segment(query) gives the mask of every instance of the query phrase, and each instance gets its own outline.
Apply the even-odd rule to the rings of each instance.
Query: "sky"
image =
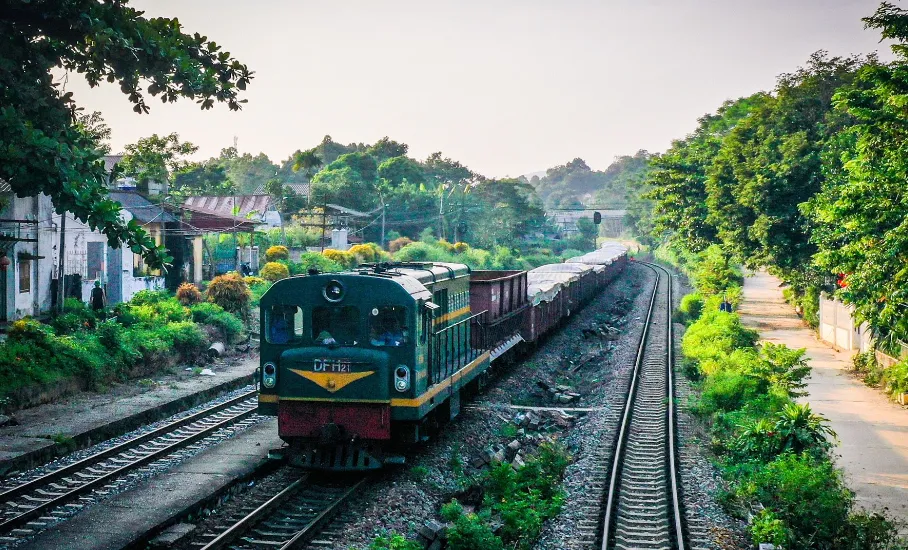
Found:
[[[137,115],[115,85],[90,88],[78,75],[69,77],[66,88],[88,112],[100,110],[112,130],[113,152],[147,135],[175,133],[199,146],[198,160],[212,157],[236,139],[240,152],[265,153],[277,163],[297,150],[313,147],[327,134],[340,143],[373,142],[385,135],[410,145],[410,156],[421,160],[438,150],[488,177],[518,176],[582,158],[594,169],[605,169],[616,156],[643,149],[659,153],[695,128],[697,118],[716,109],[723,101],[773,88],[778,74],[793,71],[818,49],[840,56],[878,51],[885,60],[891,56],[875,30],[864,30],[860,18],[874,13],[876,0],[457,0],[446,1],[372,0],[143,0],[130,3],[150,16],[178,17],[185,31],[207,35],[256,73],[244,97],[249,102],[239,114],[221,105],[205,112],[188,100],[166,105],[152,99],[150,115]]]

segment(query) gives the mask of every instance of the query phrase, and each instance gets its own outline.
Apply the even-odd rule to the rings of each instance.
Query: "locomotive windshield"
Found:
[[[353,306],[318,306],[313,309],[312,316],[312,337],[316,344],[329,345],[335,344],[344,345],[357,345],[359,336],[359,309]]]
[[[407,309],[399,306],[383,306],[373,309],[370,318],[370,343],[374,346],[393,347],[405,345],[409,338],[409,331],[407,325]]]
[[[280,344],[299,343],[303,336],[303,311],[300,307],[293,305],[274,305],[265,310],[266,330],[265,337],[267,342],[271,344]]]

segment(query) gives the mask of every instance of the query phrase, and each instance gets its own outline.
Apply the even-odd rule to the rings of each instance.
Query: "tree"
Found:
[[[405,156],[397,156],[386,160],[379,165],[378,170],[378,176],[385,187],[392,189],[397,187],[406,182],[419,186],[427,182],[424,169],[419,163]]]
[[[225,167],[228,178],[239,193],[244,194],[250,194],[255,192],[277,174],[278,166],[273,163],[268,156],[263,153],[254,156],[249,153],[239,154],[233,147],[222,150],[219,162]]]
[[[292,170],[295,172],[301,171],[305,174],[307,181],[311,181],[313,176],[324,163],[313,148],[305,151],[297,151],[292,158]]]
[[[76,116],[77,126],[81,132],[89,137],[96,145],[96,151],[102,155],[106,155],[110,153],[110,146],[109,141],[111,137],[111,130],[104,120],[100,111],[95,111],[89,114],[79,111]]]
[[[191,163],[174,174],[172,193],[183,196],[202,195],[230,195],[236,193],[236,186],[228,179],[225,167],[218,163],[209,161],[204,163]]]
[[[723,138],[736,126],[739,121],[747,116],[757,103],[764,100],[764,94],[756,94],[747,98],[725,102],[716,113],[703,116],[699,120],[699,125],[693,134],[682,140],[674,141],[668,151],[652,160],[652,171],[646,181],[650,191],[642,197],[653,201],[653,216],[652,221],[655,235],[668,235],[685,249],[696,252],[704,249],[717,239],[716,227],[708,220],[707,193],[706,182],[714,161],[719,152]]]
[[[591,250],[596,248],[596,240],[599,234],[599,228],[590,218],[580,218],[577,222],[577,227],[579,236],[584,242],[586,250]]]
[[[365,152],[373,157],[380,163],[391,158],[398,157],[405,157],[408,151],[408,144],[397,142],[386,136],[367,148]]]
[[[377,176],[377,166],[374,158],[364,152],[343,154],[313,177],[311,187],[313,199],[316,204],[336,203],[346,207],[361,210],[368,210],[376,206],[378,197],[376,190]]]
[[[163,137],[154,134],[147,138],[142,138],[136,143],[125,146],[126,153],[118,165],[123,175],[133,177],[137,180],[139,189],[147,193],[149,183],[154,182],[165,184],[171,183],[173,174],[189,168],[190,164],[184,157],[197,151],[198,147],[189,142],[180,142],[178,133],[172,133]]]
[[[829,170],[820,193],[801,207],[814,224],[811,239],[818,249],[815,259],[816,265],[828,273],[845,275],[839,294],[845,301],[854,305],[857,320],[868,322],[883,347],[896,348],[897,340],[908,340],[908,197],[905,192],[905,183],[908,179],[908,120],[905,116],[905,99],[908,93],[908,13],[885,1],[873,16],[864,19],[866,27],[880,29],[884,38],[898,41],[891,47],[897,59],[889,65],[871,61],[859,69],[855,82],[836,93],[834,100],[837,109],[855,118],[855,124],[840,134],[833,149],[842,158],[841,170],[834,163]]]
[[[103,230],[112,246],[128,243],[136,252],[145,254],[148,264],[157,267],[171,260],[136,222],[123,222],[119,205],[107,197],[105,171],[95,138],[80,129],[77,118],[79,112],[71,92],[64,92],[53,80],[53,69],[58,67],[83,75],[92,87],[104,80],[118,83],[137,113],[147,113],[146,94],[171,103],[182,97],[197,101],[202,109],[209,109],[217,102],[225,102],[231,110],[239,110],[243,101],[238,96],[252,78],[252,72],[205,36],[184,34],[178,19],[147,18],[123,1],[111,3],[98,0],[63,0],[56,2],[6,2],[0,16],[0,57],[4,61],[0,76],[0,175],[20,197],[44,193],[50,196],[58,212],[69,211],[93,228]]]

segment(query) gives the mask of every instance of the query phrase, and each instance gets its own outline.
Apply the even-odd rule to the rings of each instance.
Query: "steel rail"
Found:
[[[631,426],[634,406],[640,381],[644,355],[649,342],[650,330],[655,310],[656,298],[662,278],[660,271],[665,273],[667,282],[667,345],[665,362],[667,377],[667,442],[669,489],[672,506],[672,525],[676,550],[685,550],[685,539],[680,507],[679,488],[677,477],[674,395],[673,360],[673,338],[671,314],[672,308],[672,277],[670,272],[658,265],[645,262],[637,262],[653,271],[656,277],[636,355],[631,381],[618,433],[605,502],[605,512],[603,521],[601,550],[608,550],[612,532],[615,527],[618,509],[618,487],[621,477],[624,457]]]
[[[80,460],[18,485],[4,491],[0,492],[0,502],[5,502],[48,484],[69,474],[88,467],[144,443],[218,412],[243,402],[257,395],[257,391],[253,390],[226,401],[174,421],[146,433],[84,458]]]
[[[279,548],[282,550],[290,550],[298,547],[312,538],[324,524],[328,522],[334,515],[341,504],[342,504],[364,484],[370,478],[364,477],[348,489],[337,499],[314,518],[306,527],[301,530],[292,538]]]
[[[127,464],[91,479],[64,492],[17,515],[0,522],[0,533],[7,532],[32,520],[48,510],[61,505],[75,497],[94,489],[132,470],[163,457],[204,438],[215,432],[255,413],[257,408],[251,407],[216,423],[205,427],[198,432],[158,449]],[[252,392],[228,401],[229,405],[220,404],[205,410],[208,416],[218,413],[227,408],[239,405],[250,400],[256,392]],[[62,478],[73,470],[67,467],[42,477],[46,484]],[[161,433],[156,431],[158,437],[165,436],[172,429]],[[203,419],[195,413],[196,421]],[[145,441],[144,436],[137,438]],[[134,440],[129,440],[133,442],[132,447],[135,447]]]
[[[301,478],[295,481],[264,503],[234,524],[214,539],[204,546],[201,550],[217,550],[231,543],[243,533],[253,527],[253,525],[268,515],[276,508],[285,502],[295,494],[303,485],[308,477],[308,473]]]

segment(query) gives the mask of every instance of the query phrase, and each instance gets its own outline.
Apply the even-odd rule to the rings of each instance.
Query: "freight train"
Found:
[[[626,247],[609,242],[594,252],[528,271],[473,271],[461,264],[434,262],[371,264],[346,272],[296,276],[276,282],[261,298],[261,364],[256,377],[260,386],[258,413],[278,417],[278,431],[293,464],[310,469],[351,470],[376,469],[401,459],[393,451],[402,445],[425,440],[440,424],[458,415],[462,397],[476,390],[490,372],[490,368],[527,346],[531,346],[598,293],[624,268],[627,260]]]

